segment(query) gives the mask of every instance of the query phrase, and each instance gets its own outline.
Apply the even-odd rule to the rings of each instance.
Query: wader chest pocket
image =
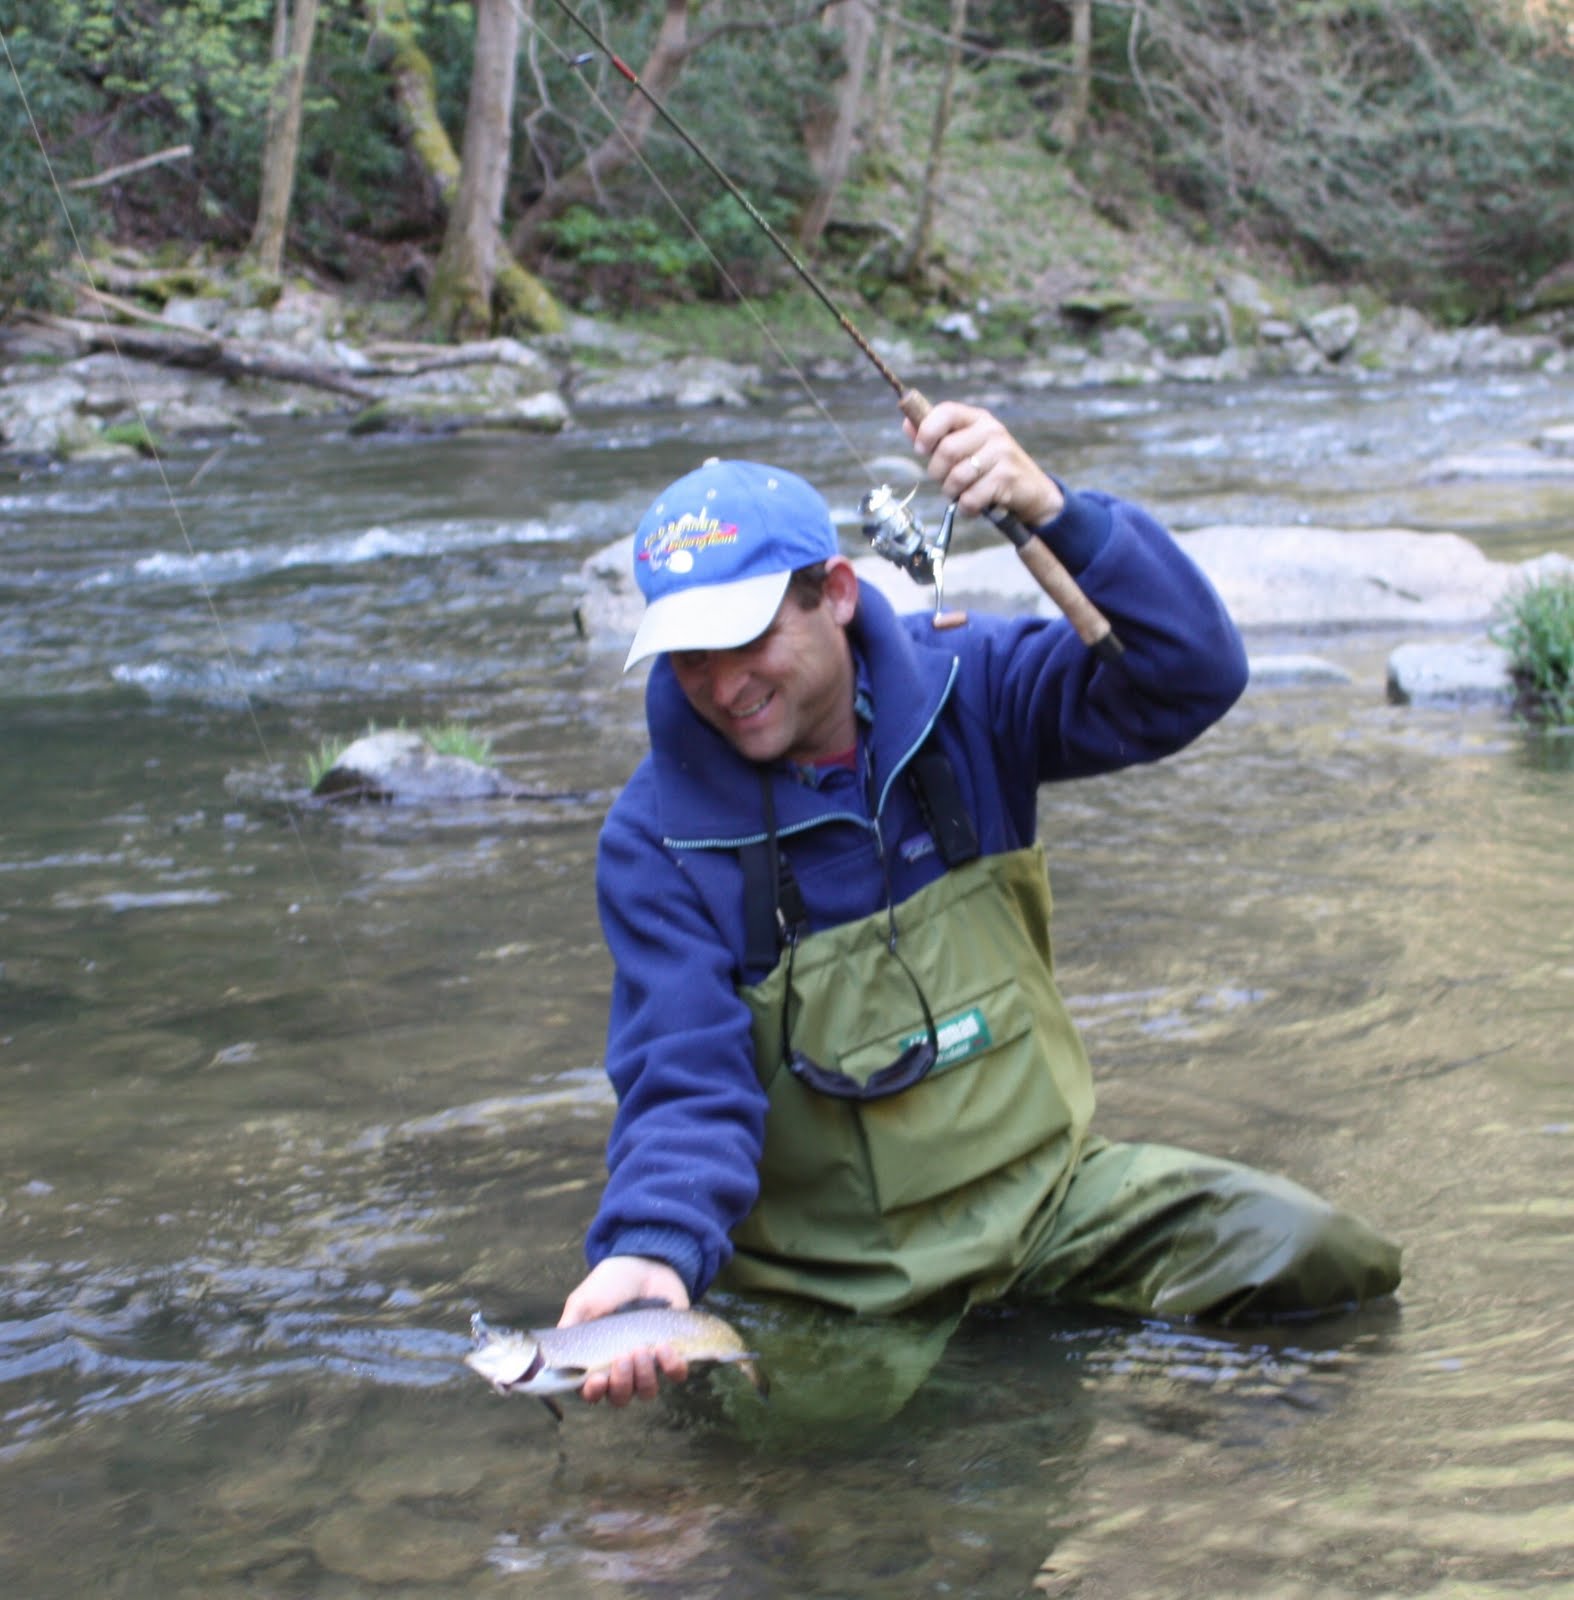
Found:
[[[940,1047],[939,1063],[923,1081],[898,1095],[859,1104],[857,1111],[878,1207],[883,1214],[931,1200],[985,1177],[1047,1143],[1071,1124],[1073,1117],[1034,1029],[1031,1010],[1014,977],[963,1003],[935,1011]],[[898,1055],[913,1035],[910,1027],[841,1050],[839,1064],[842,1071],[861,1080]]]

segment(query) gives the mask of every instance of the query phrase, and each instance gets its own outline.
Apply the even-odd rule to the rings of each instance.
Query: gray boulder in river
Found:
[[[333,801],[359,801],[438,802],[499,798],[520,798],[524,793],[508,782],[497,770],[460,756],[436,754],[419,734],[403,730],[386,730],[368,734],[352,743],[313,788],[313,796]]]
[[[1358,532],[1296,526],[1217,526],[1179,535],[1179,541],[1210,577],[1252,645],[1254,633],[1337,636],[1370,629],[1430,636],[1424,659],[1403,656],[1389,675],[1388,693],[1396,700],[1414,703],[1512,699],[1505,655],[1480,637],[1513,591],[1538,581],[1574,573],[1574,562],[1557,553],[1522,562],[1498,562],[1460,535],[1397,529]],[[1053,615],[1056,610],[1007,543],[956,556],[946,564],[946,606]],[[581,632],[594,643],[625,647],[644,606],[631,574],[631,535],[604,548],[584,562],[576,618]],[[854,561],[860,578],[879,590],[902,612],[926,611],[933,606],[933,591],[872,554]],[[1296,671],[1275,670],[1277,659],[1252,648],[1252,671],[1259,684],[1344,676],[1339,670],[1298,655]],[[1467,630],[1469,636],[1456,641],[1436,637],[1442,629]]]

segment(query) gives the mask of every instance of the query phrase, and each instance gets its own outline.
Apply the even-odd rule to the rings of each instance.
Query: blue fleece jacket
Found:
[[[1218,595],[1165,530],[1142,509],[1104,495],[1081,492],[1041,534],[1061,553],[1127,648],[1117,665],[1097,661],[1063,620],[973,614],[962,628],[937,632],[926,614],[899,617],[879,593],[863,586],[850,635],[872,718],[861,726],[859,768],[808,785],[785,763],[772,773],[780,842],[807,903],[810,932],[860,918],[885,907],[887,888],[898,904],[943,871],[902,770],[932,730],[950,759],[985,853],[1010,851],[1034,839],[1037,786],[1159,759],[1189,743],[1233,705],[1246,683],[1245,651]],[[764,836],[759,771],[691,710],[664,656],[653,666],[646,691],[651,750],[609,812],[601,835],[597,874],[598,907],[615,968],[605,1062],[619,1103],[608,1147],[609,1180],[587,1239],[588,1260],[631,1253],[669,1262],[697,1299],[731,1255],[729,1232],[753,1207],[768,1104],[753,1063],[750,1013],[736,991],[766,974],[746,968],[743,881],[737,847]]]

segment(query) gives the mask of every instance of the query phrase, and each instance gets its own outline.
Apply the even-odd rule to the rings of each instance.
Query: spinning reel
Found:
[[[943,612],[943,572],[952,537],[958,506],[948,503],[937,534],[930,537],[910,507],[917,490],[916,486],[901,500],[889,486],[882,485],[868,492],[859,505],[863,533],[876,553],[900,568],[920,584],[934,583],[935,593],[934,627],[954,627],[965,619],[961,614]]]

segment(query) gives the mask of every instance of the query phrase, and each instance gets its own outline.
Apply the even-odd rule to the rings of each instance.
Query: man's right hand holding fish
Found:
[[[665,1300],[675,1309],[686,1309],[691,1302],[682,1278],[664,1262],[637,1256],[611,1256],[600,1262],[567,1298],[558,1326],[567,1328],[616,1311],[634,1300]],[[580,1391],[582,1398],[593,1404],[605,1399],[615,1406],[625,1406],[634,1398],[651,1399],[658,1393],[661,1374],[674,1383],[686,1381],[689,1362],[668,1344],[629,1353],[605,1370],[590,1374]]]

